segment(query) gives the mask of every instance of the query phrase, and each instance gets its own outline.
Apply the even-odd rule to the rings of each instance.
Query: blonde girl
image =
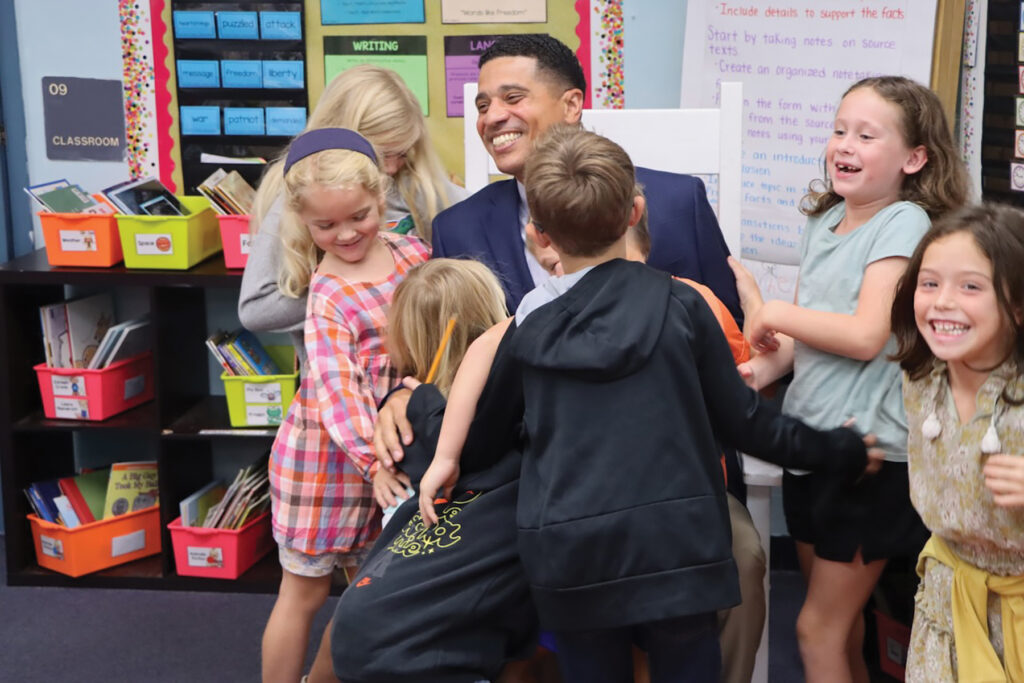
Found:
[[[372,142],[383,171],[393,179],[385,193],[385,208],[382,215],[386,228],[400,232],[413,232],[430,243],[432,218],[443,209],[467,196],[466,191],[450,182],[430,141],[418,99],[394,71],[371,65],[359,65],[342,72],[327,85],[307,122],[306,131],[329,127],[343,127],[355,130]],[[284,295],[278,286],[281,275],[281,254],[280,235],[285,229],[284,222],[293,219],[284,209],[283,157],[268,167],[258,189],[251,224],[252,244],[242,283],[238,310],[241,323],[250,330],[290,331],[300,357],[302,352],[302,327],[305,314],[304,299]]]
[[[300,387],[272,446],[269,466],[273,533],[283,570],[280,591],[263,636],[263,679],[267,681],[299,681],[312,618],[327,599],[334,567],[354,569],[380,530],[380,508],[374,504],[372,481],[377,468],[371,445],[377,403],[397,380],[384,347],[387,309],[397,285],[412,267],[428,259],[429,249],[420,238],[379,231],[389,177],[379,169],[375,150],[366,138],[349,129],[322,128],[299,135],[290,146],[283,166],[286,198],[281,238],[283,257],[279,287],[286,296],[300,297],[308,293],[304,334],[306,354]]]
[[[860,80],[844,94],[835,117],[835,129],[825,151],[825,180],[813,183],[803,209],[809,217],[802,239],[799,281],[795,302],[763,301],[752,276],[732,260],[746,317],[745,332],[759,355],[739,369],[753,386],[762,387],[792,369],[795,375],[785,397],[784,410],[819,428],[838,426],[852,419],[859,432],[875,434],[887,458],[880,472],[856,485],[832,487],[814,474],[786,472],[783,485],[786,518],[809,589],[797,622],[797,637],[808,682],[868,681],[868,674],[862,654],[863,629],[862,610],[889,558],[917,553],[927,534],[910,503],[907,484],[906,419],[903,409],[898,367],[886,357],[896,348],[891,338],[889,315],[894,289],[931,218],[963,205],[968,195],[966,173],[957,156],[939,99],[929,89],[903,77],[882,76]]]
[[[1024,681],[1024,315],[1024,212],[1000,205],[972,206],[941,219],[922,239],[897,290],[892,310],[892,326],[900,346],[897,357],[904,371],[903,395],[909,426],[909,472],[911,500],[932,534],[918,562],[919,583],[905,678],[910,683],[952,683],[956,681]]]

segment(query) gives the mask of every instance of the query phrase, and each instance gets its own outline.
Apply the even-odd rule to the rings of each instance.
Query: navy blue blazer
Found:
[[[677,276],[692,279],[709,287],[729,309],[741,326],[743,320],[733,274],[726,261],[729,252],[707,198],[703,181],[691,176],[637,168],[637,179],[643,186],[647,201],[651,242],[649,265]],[[485,263],[497,274],[505,289],[510,312],[514,312],[524,295],[535,287],[525,257],[519,222],[519,193],[514,179],[493,183],[437,215],[433,223],[433,257],[470,257]]]

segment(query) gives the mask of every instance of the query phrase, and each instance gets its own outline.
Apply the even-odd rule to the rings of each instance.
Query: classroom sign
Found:
[[[47,158],[53,160],[125,161],[125,123],[121,81],[66,77],[44,77],[42,81],[44,124]]]
[[[427,51],[427,36],[396,35],[392,36],[325,36],[323,40],[324,52],[325,84],[330,82],[337,74],[359,64],[369,63],[390,69],[398,73],[419,100],[424,116],[429,115]]]
[[[423,23],[425,19],[424,0],[388,0],[384,2],[377,0],[321,0],[321,25],[368,24],[399,23]]]
[[[719,84],[727,80],[743,82],[744,112],[742,218],[741,250],[744,258],[787,264],[798,263],[802,228],[806,220],[797,207],[811,180],[823,177],[823,154],[833,129],[834,114],[843,92],[857,80],[874,75],[904,75],[925,84],[929,82],[937,0],[794,0],[771,4],[709,0],[690,0],[687,9],[682,78],[682,107],[715,107]]]

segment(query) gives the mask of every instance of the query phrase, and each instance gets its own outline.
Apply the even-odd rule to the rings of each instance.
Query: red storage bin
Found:
[[[38,378],[45,416],[51,419],[66,419],[100,421],[153,399],[154,393],[152,353],[146,353],[117,362],[105,368],[93,370],[77,368],[52,368],[43,363],[34,366]]]
[[[250,248],[250,236],[249,227],[250,215],[218,215],[225,265],[229,269],[243,269],[246,264]]]
[[[876,609],[874,613],[876,621],[879,651],[880,667],[886,674],[900,681],[905,681],[905,668],[908,654],[911,631],[909,627]]]
[[[272,549],[275,544],[271,533],[270,512],[266,511],[237,530],[181,526],[181,517],[176,519],[168,525],[171,535],[177,574],[184,576],[229,579],[236,579]]]

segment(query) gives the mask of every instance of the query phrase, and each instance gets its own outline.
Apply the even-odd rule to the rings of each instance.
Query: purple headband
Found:
[[[323,128],[309,131],[299,135],[294,139],[289,147],[284,166],[284,173],[287,174],[290,168],[298,161],[317,152],[333,149],[350,150],[363,154],[369,158],[376,164],[377,158],[371,143],[365,138],[353,130],[342,128]]]

